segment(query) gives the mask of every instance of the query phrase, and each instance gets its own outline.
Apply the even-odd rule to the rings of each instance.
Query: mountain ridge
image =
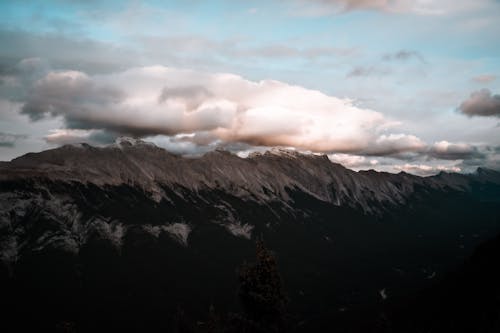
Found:
[[[163,327],[165,312],[174,313],[178,304],[186,304],[194,311],[204,311],[215,299],[222,308],[234,309],[235,269],[254,254],[253,241],[262,236],[277,253],[295,310],[308,320],[302,331],[319,331],[313,325],[327,325],[333,315],[338,317],[362,304],[376,306],[381,303],[380,289],[389,300],[428,285],[467,255],[474,245],[499,231],[500,174],[495,171],[480,168],[473,174],[442,173],[431,177],[421,177],[405,173],[394,174],[372,171],[352,171],[321,156],[277,150],[241,158],[226,151],[214,151],[197,158],[184,158],[140,141],[124,140],[107,147],[72,145],[26,155],[0,165],[0,275],[15,316],[36,318],[50,326],[53,321],[66,320],[65,311],[76,317],[83,313],[82,325],[88,325],[88,331],[99,331],[96,322],[121,328],[108,331],[125,331],[130,322],[150,323],[150,312],[159,314],[150,326]],[[102,304],[102,310],[93,313],[96,304]],[[118,320],[108,319],[109,310]],[[124,316],[122,304],[128,309]],[[54,300],[47,308],[47,300]]]
[[[216,150],[199,157],[188,158],[176,155],[145,141],[133,139],[119,139],[116,143],[103,147],[94,147],[86,144],[68,145],[38,153],[29,153],[14,159],[10,162],[0,164],[0,181],[10,181],[18,179],[25,179],[88,183],[100,186],[118,186],[124,184],[141,188],[156,201],[169,197],[162,188],[166,186],[173,188],[181,187],[196,192],[202,189],[220,189],[239,197],[263,202],[271,200],[290,201],[287,189],[297,188],[321,200],[336,205],[361,206],[366,213],[376,212],[380,209],[370,203],[397,205],[403,204],[418,187],[441,190],[451,189],[466,192],[474,182],[488,182],[500,185],[500,172],[482,168],[471,174],[440,173],[434,176],[423,177],[404,173],[395,174],[370,170],[357,172],[346,168],[340,164],[331,162],[326,155],[305,154],[294,151],[279,149],[273,149],[264,153],[254,153],[246,158],[242,158],[228,151]]]

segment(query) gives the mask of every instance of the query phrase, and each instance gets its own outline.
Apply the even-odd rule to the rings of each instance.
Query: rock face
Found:
[[[443,173],[430,177],[420,177],[404,173],[394,174],[371,171],[354,172],[330,161],[326,156],[310,155],[276,149],[242,158],[225,151],[215,151],[196,158],[179,157],[145,141],[123,138],[110,146],[69,145],[39,153],[30,153],[0,165],[0,277],[6,286],[14,285],[27,301],[54,299],[51,310],[67,309],[65,294],[77,292],[86,304],[73,304],[75,312],[87,313],[91,295],[110,308],[121,302],[128,305],[151,303],[151,312],[163,313],[165,305],[174,309],[178,303],[207,305],[214,301],[231,308],[235,286],[234,269],[253,254],[253,239],[261,236],[278,255],[285,280],[298,311],[321,313],[336,306],[345,310],[355,304],[380,301],[379,291],[383,289],[387,298],[406,293],[407,287],[430,283],[429,275],[438,276],[471,251],[473,245],[497,232],[500,213],[500,172],[479,168],[473,175]],[[15,293],[12,300],[21,312],[28,311]],[[101,300],[103,284],[114,286],[105,292],[111,299]],[[142,299],[146,290],[155,296]],[[323,297],[334,294],[327,302]],[[94,331],[100,328],[88,326]]]
[[[27,180],[39,180],[68,183],[75,182],[100,186],[117,186],[124,185],[140,188],[157,201],[170,199],[162,188],[167,187],[175,191],[180,188],[194,193],[202,191],[217,190],[244,199],[264,203],[270,201],[290,201],[288,189],[296,189],[332,205],[359,208],[368,213],[380,212],[383,206],[406,204],[408,199],[419,189],[468,191],[474,182],[500,184],[500,173],[490,170],[479,169],[475,174],[466,175],[442,173],[436,176],[423,178],[404,173],[394,174],[373,171],[355,172],[330,161],[327,157],[284,150],[274,149],[262,154],[255,153],[245,158],[220,150],[206,154],[199,158],[184,158],[169,153],[153,144],[138,140],[122,138],[112,145],[102,148],[93,147],[85,144],[69,145],[39,153],[30,153],[0,165],[0,181]]]
[[[174,155],[151,143],[129,138],[119,138],[115,144],[104,147],[93,147],[87,144],[69,145],[39,153],[30,153],[0,165],[0,225],[2,229],[1,256],[4,260],[16,260],[20,248],[31,242],[34,250],[51,245],[77,252],[91,234],[96,233],[119,246],[129,223],[120,220],[120,214],[106,213],[107,207],[131,201],[141,201],[153,215],[167,209],[172,220],[156,218],[149,224],[144,221],[135,221],[156,236],[165,231],[184,245],[188,245],[188,236],[194,226],[185,209],[194,211],[204,206],[210,206],[210,213],[206,212],[206,218],[219,225],[235,236],[250,239],[255,225],[241,219],[241,205],[267,207],[275,219],[266,225],[278,223],[289,215],[295,216],[308,215],[307,207],[300,207],[291,195],[299,193],[331,206],[349,208],[370,216],[379,216],[412,205],[416,197],[422,197],[429,193],[469,193],[477,186],[486,185],[493,186],[500,185],[500,173],[492,170],[478,169],[476,173],[467,175],[443,173],[430,177],[420,177],[404,173],[394,174],[371,171],[355,172],[330,161],[327,157],[279,149],[273,149],[264,153],[255,153],[244,159],[225,151],[218,150],[197,158],[186,158]],[[34,217],[29,214],[35,214],[36,219],[53,220],[54,229],[35,240],[25,234]],[[239,201],[236,206],[224,198]],[[116,194],[122,190],[130,193]]]

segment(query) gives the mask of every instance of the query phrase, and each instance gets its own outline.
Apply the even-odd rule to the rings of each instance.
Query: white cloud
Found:
[[[328,155],[329,159],[333,162],[338,163],[348,168],[354,169],[373,168],[377,166],[379,162],[375,159],[371,159],[364,156],[355,155],[347,154],[332,154]]]
[[[419,150],[424,144],[415,136],[403,134],[382,134],[395,124],[378,112],[353,105],[352,101],[327,95],[317,91],[272,80],[253,82],[236,75],[221,73],[215,74],[157,66],[134,68],[114,74],[90,75],[76,71],[52,71],[36,82],[23,107],[23,112],[35,119],[42,118],[48,115],[63,116],[69,129],[76,130],[105,130],[119,134],[141,136],[193,134],[199,139],[202,132],[213,141],[228,142],[240,142],[258,146],[284,146],[319,152],[339,152],[343,153],[362,152],[370,154],[391,154]],[[47,135],[48,142],[63,137],[86,137],[87,132],[65,132],[61,130]]]
[[[400,134],[384,134],[379,136],[364,152],[370,155],[392,155],[404,153],[418,153],[423,151],[426,147],[426,143],[416,136],[399,133]]]
[[[447,172],[460,172],[462,169],[457,166],[449,165],[435,165],[437,166],[422,164],[411,164],[407,163],[402,165],[393,165],[393,169],[406,172],[424,176],[431,175],[435,174],[442,171]]]

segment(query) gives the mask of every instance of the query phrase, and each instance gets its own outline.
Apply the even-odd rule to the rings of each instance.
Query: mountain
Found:
[[[477,173],[472,175],[449,174],[443,172],[437,176],[424,178],[402,173],[398,175],[371,171],[354,172],[330,161],[326,155],[301,154],[297,152],[279,149],[273,149],[263,154],[257,153],[251,154],[249,158],[242,158],[225,151],[217,150],[198,158],[185,158],[171,154],[153,144],[129,138],[120,138],[115,144],[102,148],[93,147],[86,144],[69,145],[35,154],[31,153],[0,165],[1,174],[0,181],[12,181],[18,179],[43,179],[55,182],[91,184],[99,186],[119,186],[124,185],[139,188],[148,194],[154,201],[169,200],[169,194],[164,190],[165,186],[177,194],[183,191],[195,192],[217,189],[236,197],[260,202],[279,201],[285,203],[290,200],[288,189],[296,189],[325,202],[340,206],[359,208],[368,213],[383,210],[382,206],[402,205],[407,203],[408,198],[420,187],[435,190],[468,190],[473,182],[500,184],[500,173],[490,170],[478,169]]]
[[[500,235],[481,244],[467,260],[455,270],[446,275],[444,279],[435,285],[422,291],[401,303],[392,304],[393,327],[397,327],[399,331],[410,332],[434,331],[443,332],[500,332]]]
[[[26,155],[0,164],[0,280],[11,306],[8,318],[30,318],[29,324],[23,320],[8,323],[50,329],[67,322],[75,323],[80,331],[97,331],[105,328],[109,331],[168,331],[179,306],[196,317],[203,317],[210,305],[222,311],[238,311],[236,270],[245,261],[253,257],[255,239],[262,238],[276,254],[290,300],[290,311],[296,314],[297,329],[307,331],[323,330],[334,317],[338,331],[350,331],[349,320],[360,312],[378,308],[388,299],[403,296],[428,286],[466,258],[475,246],[500,230],[500,172],[481,168],[472,174],[443,173],[429,177],[371,171],[351,171],[323,156],[276,149],[244,158],[219,150],[194,158],[180,157],[142,140],[121,138],[114,144],[103,147],[78,144]]]

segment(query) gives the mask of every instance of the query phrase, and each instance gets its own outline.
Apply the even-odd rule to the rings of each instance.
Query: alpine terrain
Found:
[[[421,177],[402,172],[397,174],[372,171],[353,171],[330,161],[327,156],[276,149],[242,158],[227,151],[217,150],[198,157],[181,157],[147,142],[124,137],[109,146],[96,147],[85,144],[68,145],[38,153],[30,153],[0,164],[0,286],[5,309],[0,325],[19,331],[30,329],[88,332],[103,331],[171,332],[181,316],[199,330],[206,326],[207,316],[214,311],[224,316],[243,311],[238,296],[239,285],[238,272],[243,263],[255,261],[255,242],[261,240],[274,255],[287,299],[287,319],[290,331],[321,331],[350,332],[390,331],[391,325],[408,321],[409,314],[390,310],[418,298],[419,310],[437,302],[418,294],[452,279],[448,275],[468,260],[477,245],[494,237],[500,229],[500,172],[481,168],[472,174],[440,173],[434,176]]]

